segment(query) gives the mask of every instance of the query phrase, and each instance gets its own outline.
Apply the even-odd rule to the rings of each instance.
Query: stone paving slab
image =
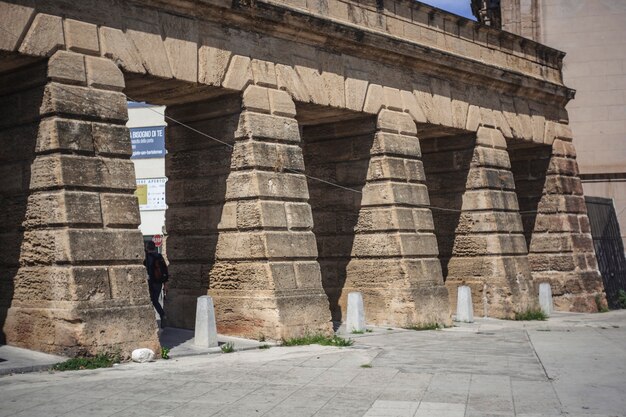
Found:
[[[159,338],[162,346],[170,348],[170,355],[174,357],[178,357],[196,355],[201,355],[211,353],[221,353],[221,347],[205,348],[194,345],[194,332],[190,330],[167,327],[159,331]],[[218,334],[218,343],[220,346],[226,343],[232,343],[236,350],[258,349],[263,344],[273,345],[273,343],[263,342]]]
[[[47,369],[52,365],[67,359],[65,357],[27,350],[12,346],[0,345],[0,375],[4,375],[16,373],[34,372]]]
[[[593,315],[557,315],[546,322],[515,322],[480,319],[475,323],[438,331],[413,331],[398,329],[373,328],[371,333],[352,335],[356,344],[350,348],[312,346],[246,350],[228,354],[179,356],[146,364],[126,364],[107,369],[58,373],[35,373],[0,377],[0,416],[148,416],[152,417],[195,416],[385,417],[396,416],[427,417],[557,417],[625,417],[626,311]]]

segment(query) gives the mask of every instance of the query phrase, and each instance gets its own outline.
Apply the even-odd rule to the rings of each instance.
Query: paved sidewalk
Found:
[[[48,370],[55,364],[65,361],[67,357],[52,355],[5,345],[0,345],[0,375],[25,373]],[[158,331],[161,345],[170,349],[170,357],[180,357],[198,355],[203,355],[222,352],[220,347],[210,348],[197,347],[193,344],[194,332],[190,330],[171,328],[166,328]],[[218,344],[234,343],[239,351],[257,349],[263,345],[275,345],[274,343],[251,340],[222,335],[218,335]]]
[[[169,348],[171,357],[180,357],[196,355],[205,355],[209,353],[222,353],[221,347],[207,348],[203,348],[193,345],[195,331],[191,330],[172,328],[166,328],[159,331],[159,337],[161,346]],[[271,343],[222,335],[218,335],[218,344],[220,346],[226,343],[231,343],[237,346],[237,350],[244,350],[257,349],[263,345],[268,345]],[[273,342],[271,345],[275,345]]]
[[[47,354],[11,346],[0,345],[0,375],[5,375],[15,373],[20,373],[44,370],[59,362],[66,360],[67,358],[59,356]]]
[[[391,416],[444,417],[546,416],[595,417],[626,416],[626,310],[602,314],[558,314],[546,322],[516,322],[485,319],[441,331],[417,331],[377,328],[371,333],[354,335],[355,345],[349,349],[313,346],[242,351],[230,354],[194,355],[146,364],[124,364],[111,369],[57,373],[35,373],[0,377],[0,416],[246,416],[350,416],[387,417]]]

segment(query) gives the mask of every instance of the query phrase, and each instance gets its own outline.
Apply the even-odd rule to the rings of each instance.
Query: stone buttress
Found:
[[[211,194],[211,215],[220,220],[209,226],[205,237],[192,240],[176,236],[175,213],[168,214],[168,230],[171,234],[168,248],[173,265],[177,264],[179,255],[190,257],[189,253],[199,253],[198,257],[204,257],[190,273],[201,274],[200,283],[193,286],[202,288],[214,298],[218,332],[255,338],[263,337],[278,339],[301,335],[305,333],[329,332],[331,328],[328,301],[322,287],[310,206],[306,178],[303,174],[304,169],[298,124],[295,118],[295,104],[285,91],[250,84],[243,93],[240,110],[228,117],[227,125],[234,122],[232,131],[222,131],[221,138],[233,148],[208,143],[209,139],[203,138],[204,146],[222,150],[206,154],[207,159],[225,160],[204,187],[186,190],[190,197],[195,193],[201,207],[206,193]],[[176,177],[172,179],[169,201],[174,208],[186,198],[176,188]],[[171,303],[175,307],[183,300],[174,298]],[[181,115],[185,112],[172,109],[170,114]],[[185,239],[184,251],[176,248]],[[212,132],[195,124],[203,132]],[[226,106],[214,105],[215,111]],[[194,297],[188,297],[186,302],[191,303]]]
[[[511,151],[511,157],[526,236],[529,246],[529,259],[533,277],[536,283],[547,282],[551,284],[555,308],[562,311],[594,312],[606,305],[602,282],[598,269],[584,197],[576,160],[576,153],[570,137],[566,134],[555,140],[551,146],[532,147]]]
[[[2,188],[5,207],[2,214],[2,309],[7,309],[3,330],[5,339],[17,346],[69,355],[86,354],[118,350],[125,354],[137,347],[158,348],[157,329],[147,290],[137,198],[133,195],[136,185],[128,130],[125,126],[127,115],[123,76],[114,63],[107,59],[59,50],[49,59],[4,75],[2,94],[3,109],[0,134],[5,152],[2,156],[3,181],[13,184]]]
[[[450,324],[450,314],[446,289],[443,284],[432,217],[429,207],[428,194],[415,123],[408,113],[383,108],[378,114],[365,185],[362,190],[361,206],[356,226],[350,261],[347,266],[346,277],[340,304],[345,307],[345,299],[350,291],[360,291],[363,295],[367,323],[408,327],[434,323]]]
[[[506,142],[501,132],[497,129],[483,126],[478,129],[467,176],[465,191],[462,196],[461,211],[455,233],[451,257],[448,264],[446,282],[450,295],[452,307],[456,305],[457,287],[465,284],[471,288],[475,315],[502,318],[513,318],[515,314],[536,306],[536,296],[529,267],[526,246]]]

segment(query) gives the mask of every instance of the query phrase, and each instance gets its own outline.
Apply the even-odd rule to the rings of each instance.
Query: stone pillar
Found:
[[[461,212],[455,235],[446,283],[450,293],[452,305],[456,305],[457,286],[466,285],[471,288],[475,315],[503,318],[513,318],[515,313],[523,311],[536,305],[536,295],[533,289],[522,224],[515,192],[515,185],[508,154],[506,141],[500,131],[494,128],[480,127],[476,135],[476,141],[466,183],[466,190],[462,198]]]
[[[125,126],[127,115],[123,76],[115,64],[107,59],[58,50],[45,65],[38,65],[4,76],[0,136],[3,149],[3,170],[2,193],[11,197],[3,200],[2,215],[19,206],[10,215],[15,218],[2,220],[2,286],[12,294],[3,299],[2,317],[6,317],[3,330],[7,344],[49,352],[71,355],[120,350],[125,354],[138,347],[158,349],[157,329],[146,283],[137,199],[133,194],[136,187],[129,135]]]
[[[209,271],[209,293],[215,301],[218,332],[255,338],[262,336],[274,339],[287,338],[309,332],[331,332],[331,327],[328,301],[322,287],[320,269],[316,260],[317,252],[306,178],[303,174],[304,168],[298,123],[295,118],[295,105],[288,93],[283,91],[251,84],[243,93],[242,108],[236,132],[230,172],[226,181],[225,202],[222,210],[214,262]]]
[[[527,175],[538,179],[543,185],[543,189],[539,188],[536,206],[536,214],[531,210],[528,215],[534,219],[534,224],[526,224],[532,234],[530,236],[529,254],[534,280],[538,282],[550,282],[552,289],[555,310],[583,312],[594,312],[606,304],[601,275],[598,270],[590,227],[580,179],[574,146],[569,139],[558,139],[542,154],[527,157]]]
[[[373,145],[370,151],[370,159],[357,222],[350,261],[348,265],[341,303],[345,312],[345,294],[354,291],[362,292],[368,321],[375,324],[405,327],[429,323],[451,324],[451,319],[447,291],[443,282],[431,212],[428,208],[429,200],[415,123],[408,113],[383,109],[378,115]]]

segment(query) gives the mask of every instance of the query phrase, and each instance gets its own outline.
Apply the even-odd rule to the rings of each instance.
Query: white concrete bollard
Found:
[[[539,301],[540,307],[544,314],[548,316],[552,315],[553,309],[553,301],[551,287],[550,283],[540,283],[539,288]]]
[[[470,287],[466,286],[459,286],[458,289],[457,307],[456,316],[456,321],[470,323],[474,322],[473,317],[473,307],[472,300],[471,291]]]
[[[364,306],[361,292],[352,292],[348,294],[346,326],[346,331],[350,333],[354,331],[358,332],[362,332],[366,331]]]
[[[213,300],[210,296],[202,296],[197,299],[196,317],[195,326],[194,345],[206,348],[217,347],[218,345],[216,324]]]

